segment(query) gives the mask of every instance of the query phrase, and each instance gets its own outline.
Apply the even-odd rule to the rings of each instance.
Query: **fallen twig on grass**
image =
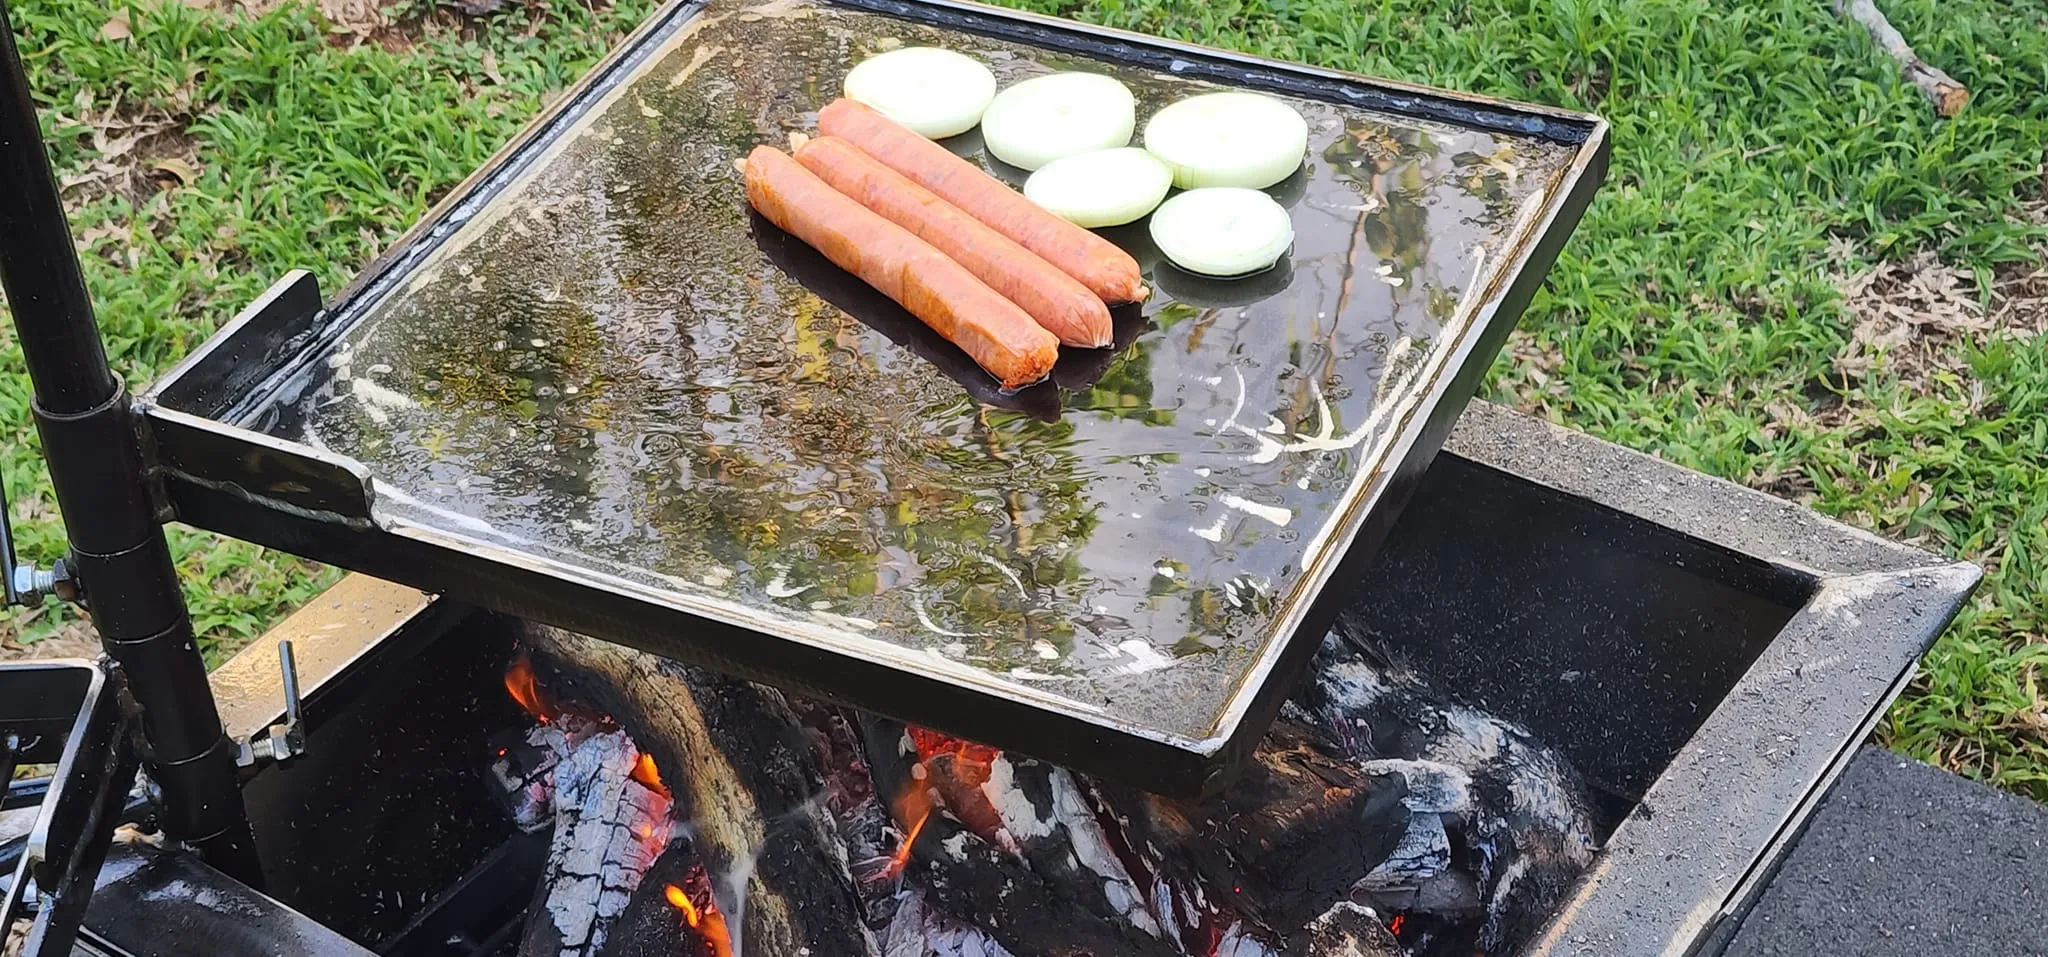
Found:
[[[1875,0],[1833,0],[1836,13],[1863,26],[1878,45],[1896,61],[1904,77],[1924,94],[1941,117],[1953,117],[1963,109],[1970,99],[1969,89],[1942,70],[1922,59],[1876,5]]]

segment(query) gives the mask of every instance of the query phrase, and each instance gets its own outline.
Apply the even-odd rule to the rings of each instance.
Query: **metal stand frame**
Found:
[[[134,697],[141,705],[147,770],[161,790],[166,833],[198,849],[208,863],[249,884],[261,881],[237,776],[235,747],[224,732],[159,518],[152,482],[127,391],[106,358],[4,2],[0,0],[0,273],[34,390],[33,412],[70,543],[69,563],[108,653],[124,670]]]

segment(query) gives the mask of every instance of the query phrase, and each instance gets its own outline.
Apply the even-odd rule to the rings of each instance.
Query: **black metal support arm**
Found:
[[[161,788],[167,833],[198,848],[209,862],[245,882],[258,883],[259,876],[236,774],[234,747],[225,735],[149,487],[141,441],[124,385],[108,364],[4,3],[0,0],[0,273],[34,389],[33,411],[71,546],[70,559],[108,653],[122,665],[142,710],[149,773]]]

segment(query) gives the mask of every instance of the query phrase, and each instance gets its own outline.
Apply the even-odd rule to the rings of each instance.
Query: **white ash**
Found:
[[[921,891],[906,887],[897,911],[887,926],[877,935],[880,957],[1014,957],[1010,952],[979,928],[936,911],[928,906]]]
[[[516,754],[509,751],[499,756],[491,765],[491,771],[500,789],[509,796],[513,822],[524,832],[533,833],[553,823],[552,800],[554,789],[554,771],[560,760],[570,749],[568,738],[558,726],[547,724],[535,726],[526,733],[526,750]]]
[[[513,818],[523,830],[534,831],[553,825],[544,885],[546,910],[561,942],[559,953],[565,957],[592,957],[601,949],[610,925],[626,907],[642,876],[668,842],[671,799],[631,777],[641,753],[623,731],[600,731],[572,719],[531,728],[526,737],[531,767],[521,770],[509,752],[493,763],[493,774],[513,797]]]
[[[1360,887],[1377,893],[1417,886],[1448,868],[1451,862],[1450,842],[1440,816],[1433,813],[1418,813],[1410,816],[1408,829],[1390,855],[1360,882]]]
[[[1215,957],[1275,957],[1276,951],[1268,944],[1247,932],[1242,923],[1234,923],[1221,936],[1214,950]]]
[[[1409,790],[1402,803],[1412,811],[1429,814],[1465,811],[1470,802],[1471,776],[1461,768],[1434,761],[1423,761],[1393,758],[1360,761],[1357,766],[1368,775],[1399,775]]]
[[[990,778],[981,785],[981,789],[1001,819],[1005,831],[1016,840],[1025,841],[1048,836],[1053,832],[1054,822],[1051,818],[1041,818],[1032,802],[1015,780],[1015,765],[1009,755],[998,755],[989,765]]]
[[[1112,908],[1145,933],[1158,938],[1162,932],[1159,924],[1143,905],[1144,895],[1108,843],[1108,838],[1068,770],[1055,768],[1050,776],[1053,799],[1053,815],[1067,828],[1070,844],[1080,865],[1102,877],[1105,896]]]

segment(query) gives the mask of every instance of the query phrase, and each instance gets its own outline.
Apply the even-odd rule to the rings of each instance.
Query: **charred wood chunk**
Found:
[[[941,796],[919,827],[901,878],[923,890],[925,906],[980,929],[1013,954],[1058,957],[1104,954],[1169,957],[1181,952],[1152,919],[1141,896],[1111,850],[1066,771],[1001,755],[949,782],[962,769],[952,761],[922,761],[902,724],[865,716],[861,729],[878,789],[902,794],[928,788]],[[971,827],[952,811],[954,802],[965,803],[978,827]]]
[[[717,908],[707,872],[687,837],[672,843],[652,864],[616,924],[601,957],[733,957],[737,952],[725,914]]]
[[[1202,887],[1229,912],[1283,936],[1299,929],[1345,896],[1397,848],[1410,827],[1406,784],[1397,776],[1364,774],[1354,763],[1324,749],[1298,726],[1276,723],[1246,769],[1221,793],[1200,802],[1181,802],[1125,790],[1104,789],[1131,827],[1130,843],[1153,855],[1152,869],[1180,883]]]
[[[1414,820],[1388,861],[1372,873],[1360,889],[1379,906],[1415,917],[1417,926],[1442,927],[1441,937],[1462,942],[1434,952],[1513,952],[1535,935],[1576,883],[1596,851],[1592,790],[1556,752],[1535,741],[1526,729],[1465,706],[1436,691],[1411,667],[1378,657],[1361,627],[1343,618],[1317,655],[1308,680],[1283,710],[1283,721],[1296,721],[1355,760],[1366,773],[1398,777],[1405,783]]]
[[[1351,902],[1342,902],[1318,917],[1299,933],[1292,937],[1285,953],[1287,957],[1406,957],[1400,944],[1372,910]]]
[[[580,699],[609,716],[653,758],[661,779],[674,793],[676,821],[687,823],[694,851],[711,879],[719,907],[740,922],[732,931],[753,953],[861,954],[869,945],[845,855],[829,813],[814,798],[825,786],[815,747],[780,692],[609,643],[545,626],[528,625],[524,637],[537,662],[558,677],[562,695]]]
[[[553,765],[546,798],[553,811],[553,827],[547,865],[520,947],[521,957],[591,957],[599,951],[615,918],[621,912],[659,848],[655,825],[665,825],[670,803],[667,795],[655,792],[634,779],[633,770],[639,755],[632,742],[620,731],[601,731],[572,736],[556,734],[539,736],[543,742],[558,743],[567,749]],[[520,793],[531,796],[533,784]]]

